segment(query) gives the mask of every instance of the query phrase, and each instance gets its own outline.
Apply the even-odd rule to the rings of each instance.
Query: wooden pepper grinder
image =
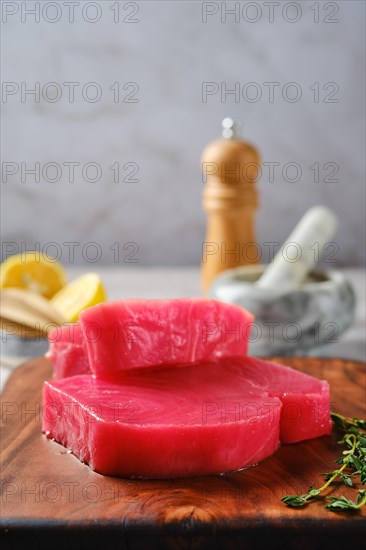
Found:
[[[237,132],[238,128],[232,118],[224,118],[223,123],[223,137],[210,143],[204,150],[202,156],[202,162],[203,180],[206,185],[203,194],[203,207],[208,215],[206,238],[202,248],[202,257],[201,272],[203,293],[208,290],[214,278],[224,270],[245,265],[258,263],[260,256],[255,238],[254,223],[254,213],[258,206],[258,198],[255,184],[260,168],[260,156],[255,147],[238,138]]]

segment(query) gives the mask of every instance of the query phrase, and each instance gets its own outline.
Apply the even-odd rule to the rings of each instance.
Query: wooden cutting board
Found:
[[[1,548],[106,548],[147,549],[218,548],[222,549],[255,548],[335,548],[361,541],[366,531],[366,514],[364,510],[353,514],[335,513],[324,510],[324,503],[315,503],[305,509],[295,510],[287,507],[279,500],[284,495],[306,492],[309,485],[319,486],[323,479],[318,473],[334,469],[334,461],[339,455],[338,434],[284,447],[274,455],[255,467],[231,475],[169,480],[129,480],[102,476],[92,471],[56,443],[45,439],[41,434],[41,393],[43,381],[51,378],[51,364],[42,357],[25,364],[14,372],[5,389],[2,400],[1,499]],[[365,367],[363,363],[337,359],[276,358],[280,362],[330,382],[332,409],[348,416],[365,417]],[[354,499],[354,491],[341,484],[333,493]]]

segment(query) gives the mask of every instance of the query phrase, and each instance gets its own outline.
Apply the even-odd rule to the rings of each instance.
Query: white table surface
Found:
[[[98,266],[97,270],[105,285],[109,299],[120,299],[137,297],[148,298],[164,298],[200,296],[200,274],[198,268],[116,268],[106,267],[102,268]],[[353,326],[340,336],[338,342],[319,348],[313,348],[310,355],[317,356],[339,357],[352,359],[365,360],[365,335],[366,331],[365,308],[365,270],[357,268],[348,268],[343,271],[352,284],[356,295],[356,304],[355,320]],[[1,392],[11,371],[27,359],[27,355],[17,356],[11,356],[4,354],[6,346],[2,345],[0,376],[0,384]],[[72,268],[67,269],[70,281],[85,272],[85,268]]]

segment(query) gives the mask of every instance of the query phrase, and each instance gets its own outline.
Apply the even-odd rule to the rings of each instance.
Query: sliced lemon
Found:
[[[50,298],[56,294],[67,282],[66,274],[62,266],[59,262],[52,258],[45,256],[38,252],[27,252],[23,254],[13,255],[3,262],[0,267],[0,288],[12,287],[26,289],[41,295],[46,298]]]
[[[87,308],[102,302],[106,301],[106,293],[100,277],[94,273],[88,273],[77,278],[62,289],[52,298],[51,303],[68,322],[77,322],[80,312]]]

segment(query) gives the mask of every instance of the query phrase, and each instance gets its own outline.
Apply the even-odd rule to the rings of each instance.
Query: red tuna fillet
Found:
[[[236,364],[241,364],[243,369],[243,376],[251,380],[258,389],[267,392],[269,396],[281,398],[282,406],[280,425],[280,438],[282,443],[288,444],[325,435],[331,433],[332,425],[330,414],[330,391],[328,382],[300,372],[286,366],[252,357],[248,357],[242,360],[232,360]]]
[[[43,431],[72,451],[80,460],[89,464],[91,468],[102,474],[158,478],[221,473],[242,468],[256,463],[273,454],[279,445],[281,428],[281,439],[291,443],[292,432],[282,418],[283,407],[280,401],[286,393],[287,383],[291,388],[291,399],[300,409],[303,423],[308,424],[307,430],[300,433],[300,439],[326,434],[330,431],[330,421],[317,423],[313,416],[311,405],[315,399],[324,400],[320,409],[329,411],[329,394],[325,393],[326,386],[317,380],[282,366],[269,363],[248,358],[238,359],[219,359],[215,361],[173,369],[168,368],[136,370],[123,373],[118,382],[97,379],[92,376],[77,376],[44,385]],[[268,379],[274,381],[271,395]],[[258,374],[262,366],[264,375]],[[297,432],[294,441],[300,440]]]
[[[56,328],[51,331],[48,336],[49,344],[49,349],[46,355],[52,362],[54,367],[54,379],[58,379],[81,374],[88,374],[91,372],[85,346],[83,340],[80,323],[71,323],[60,327]]]
[[[174,299],[170,300],[130,300],[101,303],[85,310],[79,315],[91,370],[99,377],[112,377],[124,370],[163,365],[181,365],[195,363],[220,357],[243,356],[247,354],[248,341],[253,315],[240,307],[213,300],[199,299]]]

